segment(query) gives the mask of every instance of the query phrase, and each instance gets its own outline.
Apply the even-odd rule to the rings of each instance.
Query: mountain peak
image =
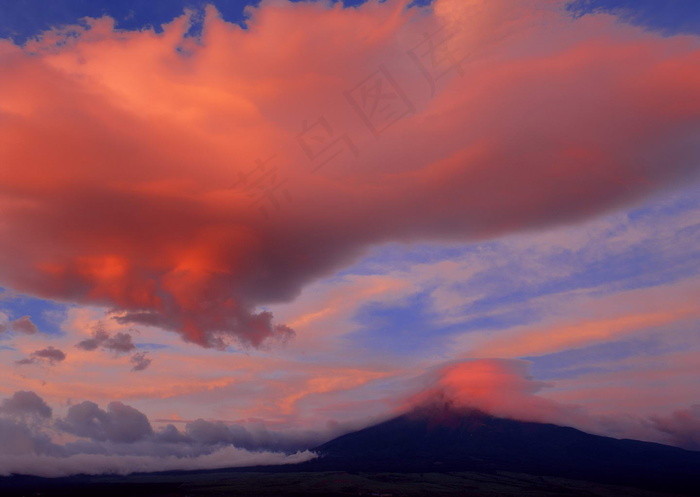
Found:
[[[658,444],[631,440],[621,440],[585,433],[575,428],[496,417],[477,409],[458,407],[448,401],[419,405],[404,414],[374,426],[339,437],[314,449],[321,457],[304,465],[321,470],[416,472],[445,471],[506,471],[659,488],[666,490],[690,487],[700,492],[700,453]]]

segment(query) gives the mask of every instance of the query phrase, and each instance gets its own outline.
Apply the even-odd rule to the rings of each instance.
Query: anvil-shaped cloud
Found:
[[[264,2],[251,12],[247,29],[223,21],[209,8],[201,40],[186,37],[187,15],[166,26],[163,33],[115,31],[109,18],[90,21],[90,28],[55,30],[23,47],[2,40],[0,51],[0,283],[18,291],[65,301],[108,306],[120,321],[153,324],[180,333],[184,339],[206,347],[224,347],[232,341],[256,347],[294,333],[260,306],[293,299],[304,285],[348,263],[370,245],[391,241],[476,239],[584,218],[677,182],[696,172],[700,151],[700,41],[692,37],[663,38],[599,15],[572,20],[557,0],[437,0],[430,8],[407,8],[407,1],[392,0],[349,9],[317,3]]]

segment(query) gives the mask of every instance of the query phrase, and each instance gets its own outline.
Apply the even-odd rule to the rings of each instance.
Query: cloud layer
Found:
[[[356,9],[268,0],[254,10],[247,30],[223,21],[209,8],[201,43],[183,37],[188,19],[176,19],[163,33],[114,31],[110,19],[92,21],[90,29],[55,30],[23,47],[0,41],[0,109],[1,163],[13,165],[0,171],[0,282],[19,291],[65,301],[107,306],[121,322],[151,324],[178,332],[186,341],[221,349],[233,341],[256,347],[294,334],[260,306],[293,299],[304,285],[350,262],[371,245],[388,241],[470,240],[581,219],[629,201],[694,175],[698,164],[700,53],[696,37],[663,38],[601,15],[571,20],[556,1],[483,1],[437,0],[431,9],[405,8],[405,1],[370,2]],[[120,340],[114,351],[129,345]]]
[[[75,474],[126,473],[184,469],[207,469],[227,467],[298,463],[316,457],[312,452],[297,450],[300,445],[311,445],[310,438],[297,435],[296,439],[269,432],[253,432],[238,426],[229,427],[222,424],[198,420],[188,424],[185,434],[170,424],[155,432],[146,416],[136,409],[120,402],[110,402],[105,411],[93,402],[85,401],[70,407],[64,418],[54,418],[51,408],[33,392],[20,390],[0,403],[0,475],[23,474],[54,477]]]
[[[589,432],[620,437],[633,437],[661,441],[694,450],[698,450],[698,405],[659,416],[609,417],[591,414],[584,407],[554,401],[542,395],[549,385],[531,378],[528,361],[510,359],[480,359],[447,363],[396,384],[394,390],[408,394],[402,402],[395,393],[383,400],[385,406],[395,406],[379,415],[343,425],[331,423],[311,429],[272,429],[261,420],[242,420],[238,422],[199,419],[182,421],[182,429],[169,422],[156,428],[144,413],[119,401],[112,401],[104,409],[91,400],[69,405],[64,414],[58,414],[40,397],[32,391],[19,391],[0,402],[0,475],[25,474],[44,476],[61,476],[79,473],[89,474],[213,468],[299,463],[317,456],[309,450],[335,437],[406,412],[421,412],[439,416],[445,406],[458,409],[478,409],[496,416],[520,420],[574,426]]]

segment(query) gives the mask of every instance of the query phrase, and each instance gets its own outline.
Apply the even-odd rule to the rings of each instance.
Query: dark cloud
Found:
[[[93,328],[93,332],[91,338],[86,339],[76,344],[77,348],[88,351],[92,351],[99,348],[111,351],[118,355],[128,353],[136,349],[135,345],[130,334],[123,332],[118,332],[112,336],[105,330],[102,322],[98,322]]]
[[[99,347],[106,341],[109,339],[109,335],[104,329],[102,323],[98,323],[93,331],[91,338],[84,340],[75,345],[78,348],[87,351],[91,351],[95,350]]]
[[[53,444],[49,436],[43,433],[36,428],[20,421],[0,418],[0,455],[8,455],[12,456],[25,455],[50,454],[57,454],[61,452],[60,447]],[[0,461],[0,474],[4,474],[2,466]]]
[[[69,454],[91,453],[96,454],[136,454],[165,456],[194,457],[228,446],[247,451],[269,451],[290,454],[310,448],[338,435],[338,431],[289,430],[282,432],[270,430],[262,423],[251,423],[246,426],[200,419],[187,423],[183,432],[171,424],[154,431],[146,415],[135,408],[119,402],[110,402],[104,410],[94,402],[84,401],[69,408],[65,417],[54,422],[52,427],[84,439],[67,444],[62,448]],[[31,391],[21,391],[6,399],[0,405],[0,415],[11,417],[0,429],[4,428],[6,433],[0,435],[0,444],[4,439],[9,447],[36,447],[39,442],[46,447],[50,446],[50,439],[40,432],[39,425],[30,425],[25,422],[28,416],[34,416],[46,424],[52,416],[52,410],[41,397]]]
[[[106,411],[101,409],[94,402],[86,401],[70,407],[65,418],[56,424],[60,429],[78,436],[100,441],[133,442],[143,439],[154,433],[146,416],[136,409],[118,402],[111,402],[107,407]]]
[[[131,370],[135,372],[142,371],[148,368],[152,362],[151,358],[147,357],[148,352],[139,352],[135,354],[130,358],[130,362],[133,366]]]
[[[39,331],[37,327],[31,320],[30,316],[23,316],[23,317],[10,321],[5,324],[0,324],[0,334],[8,331],[30,335],[37,334]]]
[[[212,422],[201,419],[198,419],[186,425],[186,434],[195,442],[208,445],[222,443],[232,443],[232,438],[228,427],[220,421]]]
[[[31,355],[37,358],[47,360],[51,364],[65,360],[66,354],[62,351],[53,347],[52,345],[48,347],[34,352]]]
[[[66,354],[62,351],[51,346],[48,346],[47,348],[35,351],[28,357],[24,359],[16,361],[16,364],[23,365],[34,364],[38,362],[46,362],[51,365],[53,365],[58,362],[62,362],[66,358]]]
[[[39,331],[37,327],[31,320],[29,316],[24,316],[20,318],[11,322],[10,327],[11,330],[17,332],[31,335],[35,334]]]
[[[113,336],[106,340],[102,345],[104,349],[112,351],[118,354],[127,353],[135,349],[136,348],[132,341],[132,337],[129,333],[119,332]]]
[[[52,409],[45,401],[34,392],[30,391],[17,391],[11,396],[2,400],[0,404],[0,462],[3,456],[13,456],[46,454],[47,455],[60,455],[62,451],[61,447],[53,443],[50,437],[41,430],[49,424],[52,417]],[[1,461],[0,463],[0,474],[3,474]]]
[[[52,410],[44,400],[35,393],[31,391],[19,391],[14,393],[11,397],[4,399],[0,405],[0,413],[7,415],[20,416],[31,415],[47,419],[52,417]]]
[[[157,431],[154,435],[154,440],[155,440],[161,443],[176,444],[188,444],[192,442],[191,438],[179,430],[173,424],[169,424]]]
[[[180,431],[171,424],[154,432],[147,417],[137,409],[119,402],[111,402],[104,411],[95,403],[86,401],[69,408],[66,417],[51,424],[51,408],[35,392],[21,391],[0,402],[0,475],[23,474],[46,476],[63,476],[81,473],[88,474],[111,473],[125,474],[138,471],[150,471],[202,469],[243,466],[298,463],[316,456],[308,451],[291,454],[261,450],[260,447],[249,450],[233,446],[231,431],[222,423],[203,422],[194,426],[198,439]],[[48,434],[56,430],[62,431],[80,437],[78,441],[56,444]],[[224,428],[217,431],[219,424]]]
[[[133,351],[137,348],[133,341],[132,335],[124,332],[118,332],[113,335],[111,335],[106,331],[102,322],[98,322],[93,328],[92,335],[90,338],[78,342],[75,346],[80,349],[87,351],[93,351],[99,349],[112,352],[116,355],[126,354]],[[151,358],[147,356],[149,352],[136,352],[129,360],[132,365],[132,371],[136,372],[146,370],[152,362]]]

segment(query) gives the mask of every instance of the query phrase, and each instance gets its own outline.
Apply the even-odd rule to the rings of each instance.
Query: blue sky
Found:
[[[115,19],[117,28],[130,30],[151,27],[156,29],[180,15],[185,8],[201,9],[207,3],[214,4],[228,22],[241,23],[245,21],[244,8],[249,5],[257,5],[260,1],[250,0],[216,0],[209,2],[198,0],[155,0],[144,2],[137,0],[52,0],[1,0],[0,5],[0,37],[11,37],[20,43],[51,27],[78,23],[82,17],[98,17],[109,15]],[[577,16],[600,11],[612,13],[624,21],[658,30],[666,35],[700,32],[700,5],[694,0],[573,0],[568,5],[571,14]],[[346,0],[343,4],[350,7],[362,4],[367,0]],[[422,6],[430,1],[416,2]]]

